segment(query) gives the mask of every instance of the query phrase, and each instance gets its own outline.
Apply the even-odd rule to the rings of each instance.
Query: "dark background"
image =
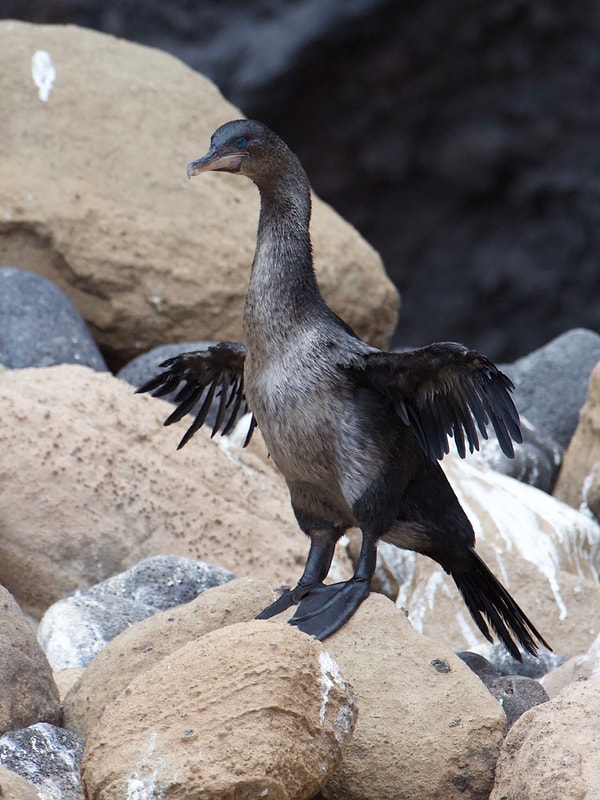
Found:
[[[316,191],[361,231],[380,253],[403,298],[395,345],[420,345],[435,340],[460,340],[504,362],[529,352],[565,330],[579,326],[600,330],[600,0],[571,3],[536,0],[424,0],[417,2],[383,0],[75,0],[0,0],[0,16],[45,23],[75,23],[167,50],[210,77],[247,116],[262,119],[284,137],[302,159]]]

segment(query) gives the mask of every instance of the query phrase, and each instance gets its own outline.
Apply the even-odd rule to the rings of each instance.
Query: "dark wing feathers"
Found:
[[[480,438],[488,439],[487,427],[491,424],[503,452],[510,457],[514,456],[513,442],[522,442],[518,413],[509,393],[514,389],[512,381],[484,356],[457,343],[439,343],[415,350],[395,353],[375,351],[366,355],[362,363],[356,362],[351,367],[361,383],[366,383],[389,400],[404,423],[411,426],[424,452],[432,458],[439,459],[449,451],[449,437],[453,437],[460,457],[464,457],[468,448],[470,452],[479,449]]]
[[[163,424],[169,425],[179,421],[201,403],[195,414],[195,418],[178,445],[178,449],[184,446],[194,434],[205,422],[216,397],[217,402],[216,415],[213,423],[211,437],[219,432],[223,435],[229,433],[240,416],[248,411],[244,391],[243,373],[246,349],[241,343],[223,342],[203,350],[184,353],[169,359],[160,364],[164,371],[148,381],[138,389],[138,393],[150,392],[154,397],[162,397],[174,391],[184,382],[174,398],[176,407]],[[249,442],[256,424],[253,417],[244,446]]]

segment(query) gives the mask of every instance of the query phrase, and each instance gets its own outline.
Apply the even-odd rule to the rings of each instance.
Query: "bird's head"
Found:
[[[285,143],[264,124],[251,120],[237,120],[226,123],[216,130],[211,138],[209,151],[201,158],[189,163],[186,170],[189,178],[208,171],[220,171],[245,175],[261,187],[274,180],[297,160]]]

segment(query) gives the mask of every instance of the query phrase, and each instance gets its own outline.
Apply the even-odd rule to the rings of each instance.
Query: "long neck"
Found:
[[[314,273],[309,228],[311,205],[309,184],[301,167],[299,171],[292,169],[279,179],[260,186],[261,204],[256,247],[249,283],[244,315],[244,330],[249,348],[256,350],[265,349],[291,335],[324,306]]]

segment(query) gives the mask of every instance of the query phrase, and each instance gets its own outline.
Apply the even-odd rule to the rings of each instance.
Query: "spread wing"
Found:
[[[223,342],[203,350],[184,353],[164,361],[159,365],[166,370],[151,379],[138,389],[138,393],[150,392],[154,397],[162,397],[176,390],[183,381],[183,386],[175,396],[176,408],[163,424],[169,425],[179,421],[200,403],[200,407],[195,413],[195,418],[178,445],[178,449],[182,448],[205,422],[210,408],[216,398],[216,417],[212,427],[211,437],[219,432],[223,435],[229,433],[238,419],[248,411],[244,393],[243,373],[246,351],[245,345],[232,342]],[[253,416],[244,446],[249,442],[256,424]]]
[[[449,451],[448,436],[454,438],[459,456],[465,457],[467,443],[471,453],[479,449],[480,437],[488,439],[487,428],[491,423],[503,452],[510,457],[514,456],[513,442],[522,442],[518,413],[509,393],[515,388],[510,379],[484,356],[457,343],[438,343],[419,349],[400,353],[374,352],[366,354],[363,363],[355,365],[359,382],[370,386],[389,400],[404,423],[412,428],[424,453],[438,460]]]

